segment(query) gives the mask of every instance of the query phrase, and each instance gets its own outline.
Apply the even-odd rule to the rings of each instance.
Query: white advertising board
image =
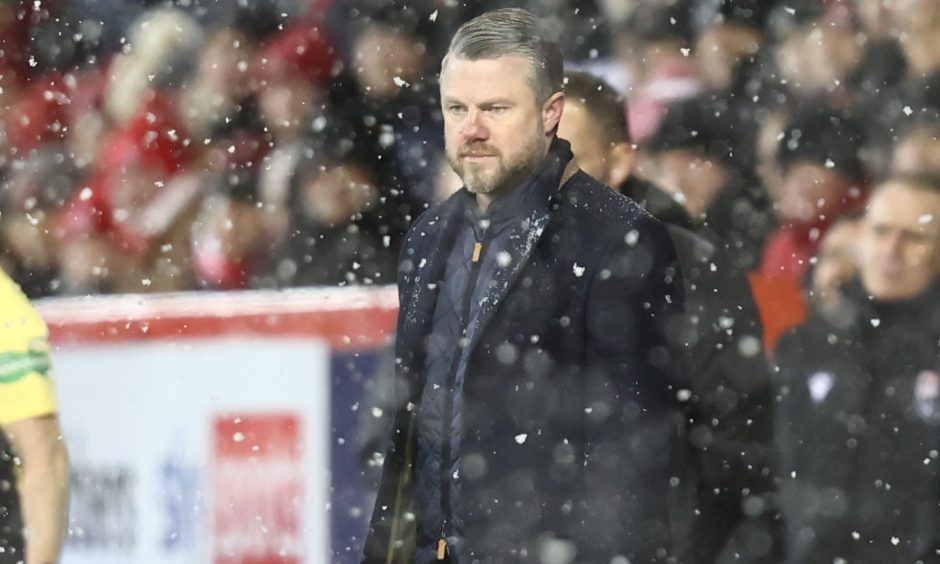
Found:
[[[321,563],[329,561],[329,495],[330,419],[329,350],[325,341],[298,337],[245,336],[195,339],[96,343],[62,343],[53,353],[63,432],[68,442],[73,470],[69,536],[63,564],[148,564],[152,563],[277,564]]]

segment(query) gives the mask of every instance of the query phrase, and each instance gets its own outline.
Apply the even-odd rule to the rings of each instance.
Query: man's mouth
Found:
[[[881,274],[886,277],[897,278],[903,277],[907,274],[903,266],[904,265],[892,264],[882,264],[880,268]]]
[[[463,161],[471,164],[476,163],[482,163],[494,157],[495,156],[491,154],[473,153],[468,153],[461,156]]]

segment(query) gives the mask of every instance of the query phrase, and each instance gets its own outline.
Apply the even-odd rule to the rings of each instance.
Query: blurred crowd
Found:
[[[213,11],[195,6],[116,4],[114,21],[83,19],[78,2],[0,2],[0,147],[2,262],[29,295],[281,287],[324,284],[393,284],[399,241],[413,215],[427,202],[423,186],[439,149],[435,93],[427,78],[433,75],[426,29],[434,24],[427,13],[381,6],[359,8],[316,2],[284,12],[279,4],[262,0]],[[121,22],[132,8],[139,13],[109,44],[107,27]]]
[[[0,5],[0,250],[0,262],[31,295],[393,283],[398,243],[414,215],[458,186],[443,157],[436,77],[446,41],[460,23],[485,10],[512,2],[489,0],[461,3],[441,1],[333,0],[239,2],[224,10],[212,2],[117,2],[108,10],[57,0],[34,2],[4,0]],[[761,306],[770,340],[805,315],[815,270],[829,287],[829,269],[812,269],[830,226],[862,210],[871,183],[892,172],[940,171],[938,103],[934,84],[940,84],[940,5],[928,0],[645,0],[639,1],[559,0],[521,3],[541,15],[561,34],[568,66],[602,76],[626,97],[629,129],[637,149],[637,174],[666,190],[729,247],[734,266],[750,273]]]

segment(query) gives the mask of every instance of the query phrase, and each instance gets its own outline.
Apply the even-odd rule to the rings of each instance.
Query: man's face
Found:
[[[743,57],[757,52],[762,41],[762,35],[760,30],[749,26],[730,23],[723,23],[710,26],[697,37],[695,47],[697,68],[701,77],[710,88],[720,90],[728,90],[733,86],[734,74],[736,69]]]
[[[706,155],[699,150],[687,149],[675,149],[662,152],[658,158],[658,175],[653,180],[682,204],[691,216],[697,220],[705,217],[709,209],[727,182],[729,175],[727,169],[717,160]]]
[[[898,142],[893,151],[891,166],[893,173],[917,173],[921,172],[940,173],[940,141],[931,130],[924,128],[918,128],[908,134]]]
[[[878,190],[871,199],[862,224],[862,233],[859,243],[860,259],[859,268],[864,287],[874,298],[885,301],[896,301],[917,297],[937,278],[940,255],[940,195],[920,188],[897,183],[892,183]]]
[[[935,25],[940,21],[940,6],[933,0],[894,0],[885,3],[885,7],[888,12],[888,18],[903,31],[926,30],[935,29]]]
[[[358,79],[360,89],[365,96],[372,98],[390,98],[399,92],[400,88],[396,83],[396,78],[410,83],[419,80],[425,64],[425,45],[414,36],[397,33],[381,25],[374,25],[359,35],[353,45],[354,71]]]
[[[515,55],[489,59],[470,60],[459,58],[450,58],[441,73],[441,93],[447,158],[470,192],[481,194],[496,194],[511,188],[533,171],[545,156],[549,142],[549,133],[554,126],[551,119],[545,119],[543,108],[529,82],[531,70],[528,60]]]
[[[791,166],[784,174],[782,188],[777,206],[778,213],[782,219],[792,221],[813,221],[824,216],[830,216],[843,205],[843,201],[850,195],[851,180],[838,170],[827,168],[823,165],[807,161],[801,161]]]
[[[290,137],[300,128],[303,118],[309,114],[317,104],[317,91],[306,82],[297,77],[293,76],[269,82],[268,86],[259,92],[258,102],[262,118],[269,129],[279,136]]]
[[[804,25],[790,34],[777,49],[775,58],[782,76],[798,91],[806,94],[830,92],[833,84],[839,84],[857,66],[862,54],[861,48],[856,41],[854,31],[849,25],[824,25],[819,22],[811,22]]]

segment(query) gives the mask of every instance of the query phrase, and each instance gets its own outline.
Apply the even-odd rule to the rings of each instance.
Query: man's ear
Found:
[[[615,188],[622,186],[624,182],[628,179],[632,171],[636,156],[636,152],[631,144],[627,142],[620,142],[613,144],[608,154],[609,185]]]
[[[553,133],[556,131],[564,109],[565,101],[565,94],[562,92],[555,92],[543,105],[542,112],[544,131],[546,135]]]

